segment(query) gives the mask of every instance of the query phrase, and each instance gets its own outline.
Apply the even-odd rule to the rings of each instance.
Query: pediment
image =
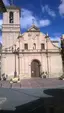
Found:
[[[33,26],[26,31],[28,32],[40,32],[40,29],[34,25],[31,25]]]

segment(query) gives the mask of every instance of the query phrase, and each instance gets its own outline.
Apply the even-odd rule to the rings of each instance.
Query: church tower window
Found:
[[[14,18],[13,20],[14,17],[13,12],[10,12],[9,15],[9,23],[14,23]]]

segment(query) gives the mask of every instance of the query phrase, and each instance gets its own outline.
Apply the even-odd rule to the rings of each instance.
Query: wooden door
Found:
[[[35,61],[32,61],[31,66],[31,77],[40,77],[40,64],[37,60],[33,60]]]

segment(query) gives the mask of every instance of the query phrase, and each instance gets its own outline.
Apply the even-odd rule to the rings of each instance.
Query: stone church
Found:
[[[19,76],[21,79],[35,77],[43,77],[44,73],[46,76],[46,78],[54,78],[58,77],[62,75],[62,61],[60,52],[61,48],[58,45],[58,41],[51,41],[51,40],[48,35],[48,34],[49,33],[45,34],[42,32],[40,32],[40,29],[34,24],[32,24],[32,25],[25,33],[21,34],[20,29],[20,18],[21,14],[20,12],[20,8],[17,7],[13,5],[6,7],[7,8],[7,12],[3,13],[3,17],[2,34],[2,53],[1,70],[1,74],[9,75],[8,76],[8,78],[10,78],[14,76]]]

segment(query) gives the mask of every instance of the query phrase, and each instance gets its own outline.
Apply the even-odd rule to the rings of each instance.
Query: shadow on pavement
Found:
[[[41,98],[40,98],[36,100],[20,106],[17,106],[15,111],[3,111],[1,110],[0,112],[5,113],[9,113],[7,112],[14,113],[12,112],[16,113],[15,112],[21,113],[19,112],[24,113],[64,113],[64,89],[46,89],[48,90],[44,90],[45,95],[46,94],[51,95],[51,97]]]
[[[44,93],[49,95],[53,95],[51,96],[59,98],[64,98],[64,89],[48,89],[43,91],[45,92]]]

